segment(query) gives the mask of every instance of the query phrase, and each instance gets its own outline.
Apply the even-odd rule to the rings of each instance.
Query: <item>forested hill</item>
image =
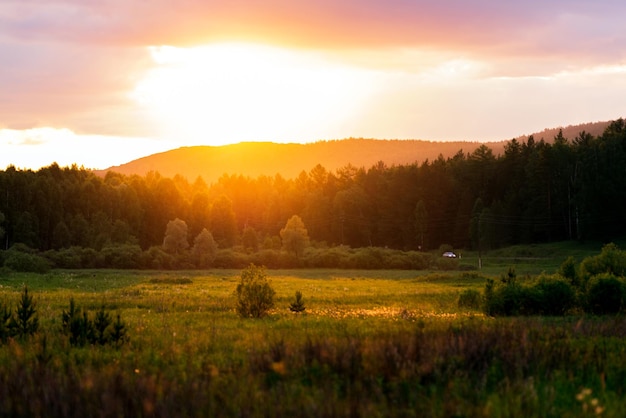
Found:
[[[282,144],[267,142],[252,142],[221,146],[203,146],[185,147],[147,156],[124,164],[95,172],[103,176],[108,170],[128,175],[135,174],[144,175],[151,171],[157,172],[166,177],[172,177],[178,174],[190,180],[200,177],[211,184],[224,174],[239,174],[250,177],[281,175],[285,178],[295,178],[303,171],[307,172],[319,164],[332,172],[349,164],[359,168],[368,168],[381,161],[388,166],[421,163],[427,160],[434,161],[441,155],[444,159],[451,158],[461,150],[466,154],[471,154],[482,144],[478,142],[468,142],[462,141],[440,142],[420,140],[392,140],[358,139],[351,138],[342,140],[322,141],[306,144]],[[594,122],[585,124],[549,129],[533,134],[534,138],[551,143],[561,129],[564,138],[572,140],[583,131],[594,136],[600,136],[610,122]],[[507,141],[485,143],[496,155],[502,155]],[[530,135],[515,138],[524,143]]]
[[[433,161],[441,155],[445,158],[453,157],[460,149],[465,153],[473,153],[481,144],[477,142],[439,142],[416,140],[393,140],[351,139],[324,141],[306,144],[282,144],[266,142],[250,142],[220,146],[204,146],[184,147],[138,159],[125,164],[97,172],[103,176],[108,170],[128,175],[133,174],[144,175],[152,171],[157,172],[166,177],[172,177],[178,174],[190,180],[194,180],[199,176],[211,184],[224,174],[240,174],[247,177],[272,176],[279,174],[285,178],[295,178],[303,171],[307,172],[319,164],[328,170],[334,171],[350,164],[358,168],[368,168],[381,161],[389,166],[422,163],[426,160]],[[488,143],[496,155],[503,151],[505,142]]]

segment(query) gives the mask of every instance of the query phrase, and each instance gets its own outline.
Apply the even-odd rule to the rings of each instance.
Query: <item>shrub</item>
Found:
[[[600,274],[607,273],[620,277],[626,276],[626,252],[619,249],[616,245],[611,243],[604,246],[600,254],[595,256],[585,258],[581,263],[581,275],[586,282],[592,277]]]
[[[47,273],[50,269],[50,264],[46,259],[38,255],[20,251],[18,250],[11,249],[6,252],[5,257],[4,266],[13,271],[20,272]]]
[[[218,250],[215,258],[213,262],[213,266],[219,268],[242,268],[246,266],[249,262],[249,258],[247,254],[238,253],[229,248],[227,249]]]
[[[575,305],[575,292],[571,285],[563,279],[551,277],[542,277],[533,287],[539,299],[534,313],[546,315],[563,315]]]
[[[236,309],[238,314],[244,318],[260,318],[266,315],[270,309],[274,307],[274,301],[275,291],[267,279],[264,267],[258,267],[251,263],[241,274],[241,280],[236,289],[237,303]]]
[[[576,264],[573,257],[570,256],[562,263],[559,269],[559,274],[566,279],[573,285],[577,285],[578,283],[576,267]]]
[[[459,296],[458,303],[458,307],[461,308],[479,309],[481,305],[481,296],[480,292],[474,289],[465,289]]]
[[[623,303],[625,290],[624,283],[616,277],[610,274],[597,276],[590,281],[587,292],[587,309],[590,313],[597,314],[614,314],[620,312]]]
[[[129,244],[112,244],[104,247],[101,251],[104,257],[104,261],[107,267],[112,268],[127,269],[131,269],[139,267],[139,262],[142,251],[139,245]]]
[[[459,266],[459,263],[458,259],[441,257],[436,260],[435,264],[437,269],[441,271],[446,271],[457,270]]]
[[[486,314],[492,316],[509,316],[535,313],[539,304],[539,297],[536,290],[531,288],[522,286],[514,279],[511,280],[503,278],[498,284],[492,279],[488,279],[485,288],[483,309]]]

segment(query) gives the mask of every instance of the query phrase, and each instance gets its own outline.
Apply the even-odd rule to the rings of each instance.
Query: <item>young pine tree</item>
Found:
[[[24,286],[20,301],[17,306],[16,315],[13,321],[13,328],[16,335],[23,338],[24,337],[32,335],[37,331],[39,326],[36,308],[31,295],[29,295],[27,286]]]
[[[6,342],[11,335],[11,321],[12,317],[10,308],[9,308],[0,302],[0,343]]]
[[[291,303],[289,308],[291,312],[297,313],[301,313],[305,311],[306,309],[304,302],[302,298],[302,294],[300,291],[296,291],[295,294],[295,301]]]

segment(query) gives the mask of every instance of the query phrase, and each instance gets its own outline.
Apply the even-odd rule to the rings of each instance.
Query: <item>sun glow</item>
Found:
[[[165,46],[149,47],[155,66],[136,87],[133,96],[138,102],[149,108],[160,128],[166,135],[194,142],[215,145],[250,140],[262,140],[279,141],[324,139],[357,113],[364,102],[376,89],[376,73],[331,62],[319,54],[240,43],[226,43],[188,48]]]

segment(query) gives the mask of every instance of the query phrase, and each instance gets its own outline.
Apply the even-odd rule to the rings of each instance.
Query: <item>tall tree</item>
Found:
[[[483,202],[481,198],[477,198],[475,202],[471,217],[470,232],[471,239],[473,247],[478,252],[479,268],[482,268],[482,249],[484,233],[483,220],[483,213],[485,209]]]
[[[5,247],[2,244],[2,239],[4,238],[5,232],[5,231],[2,225],[4,223],[5,219],[4,213],[0,212],[0,248],[1,248]]]
[[[163,249],[167,252],[175,254],[181,253],[189,247],[188,238],[187,240],[188,230],[187,224],[183,220],[176,218],[175,220],[169,221],[166,227],[165,236],[163,242]]]
[[[309,244],[308,232],[304,224],[298,215],[293,215],[287,222],[284,228],[280,232],[283,246],[286,250],[294,253],[296,257],[300,257]]]
[[[195,259],[197,267],[203,268],[210,267],[215,259],[217,252],[217,245],[211,233],[205,228],[194,238],[194,244],[192,248],[192,253]]]
[[[425,204],[423,200],[419,200],[415,208],[415,226],[417,234],[417,239],[420,251],[425,249],[425,238],[427,230],[428,224],[428,213]]]
[[[231,247],[235,244],[237,237],[237,226],[235,213],[232,206],[232,201],[225,195],[221,195],[212,204],[210,215],[210,227],[213,235],[220,248],[227,248]]]

